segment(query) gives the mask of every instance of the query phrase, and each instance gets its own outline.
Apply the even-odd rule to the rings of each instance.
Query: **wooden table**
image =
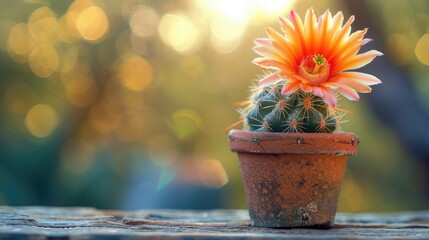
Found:
[[[361,214],[349,214],[341,213],[337,214],[335,227],[329,230],[303,229],[271,229],[251,227],[248,215],[246,210],[183,211],[175,210],[144,210],[128,212],[123,211],[101,210],[90,208],[15,207],[0,206],[0,239],[133,239],[137,238],[142,239],[150,238],[163,239],[258,239],[262,238],[271,239],[360,239],[429,239],[429,211],[376,214],[369,213]]]

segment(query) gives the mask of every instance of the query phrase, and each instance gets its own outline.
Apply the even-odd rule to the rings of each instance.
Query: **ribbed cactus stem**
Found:
[[[325,102],[319,97],[311,93],[300,91],[287,95],[282,95],[281,90],[284,84],[284,80],[267,86],[263,86],[255,88],[251,96],[251,103],[243,112],[243,117],[250,131],[267,132],[325,132],[329,133],[335,131],[337,124],[337,120],[334,113],[330,110]],[[314,58],[314,68],[320,64],[324,65],[324,59],[318,59],[316,55]]]

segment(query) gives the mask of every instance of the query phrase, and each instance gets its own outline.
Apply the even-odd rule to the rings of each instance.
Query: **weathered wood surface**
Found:
[[[329,230],[303,229],[271,229],[251,227],[247,211],[243,210],[186,211],[164,210],[145,210],[129,212],[121,211],[106,211],[89,208],[63,208],[41,207],[14,207],[0,206],[0,239],[136,239],[154,238],[161,239],[257,239],[263,238],[284,239],[429,239],[429,211],[380,214],[337,214],[335,227]]]

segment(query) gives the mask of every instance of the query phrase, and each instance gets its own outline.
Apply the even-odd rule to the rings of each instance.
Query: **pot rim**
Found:
[[[231,151],[241,153],[279,154],[295,154],[318,155],[330,155],[347,156],[352,155],[356,152],[357,146],[359,142],[357,134],[347,132],[333,133],[292,133],[270,132],[255,132],[244,130],[231,130],[228,135],[229,142]]]

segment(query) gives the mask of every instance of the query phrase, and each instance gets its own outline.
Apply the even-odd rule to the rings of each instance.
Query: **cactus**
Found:
[[[309,8],[303,20],[295,11],[291,11],[290,18],[280,17],[281,33],[270,27],[266,28],[267,38],[256,38],[253,49],[259,56],[253,59],[252,63],[260,67],[264,73],[248,101],[237,103],[242,106],[248,104],[245,108],[241,109],[242,119],[230,127],[234,127],[244,121],[250,131],[269,132],[287,132],[330,133],[336,131],[342,118],[347,111],[339,108],[337,104],[338,96],[343,95],[347,100],[359,101],[359,93],[368,93],[372,90],[371,86],[381,83],[381,79],[369,74],[353,71],[370,63],[375,57],[383,55],[380,51],[372,50],[358,54],[361,47],[372,40],[364,37],[368,29],[361,30],[351,33],[351,24],[354,20],[353,16],[343,25],[344,16],[340,11],[333,17],[329,10],[319,17],[315,15],[313,9]],[[336,22],[335,26],[331,26],[331,22]]]
[[[288,95],[282,95],[281,92],[285,81],[279,81],[265,86],[258,86],[253,89],[250,99],[250,103],[246,108],[242,109],[241,114],[250,131],[263,132],[284,132],[291,133],[302,132],[313,133],[317,132],[324,133],[330,133],[335,131],[339,122],[335,113],[332,109],[328,108],[327,104],[319,97],[311,93],[307,93],[300,90]]]

